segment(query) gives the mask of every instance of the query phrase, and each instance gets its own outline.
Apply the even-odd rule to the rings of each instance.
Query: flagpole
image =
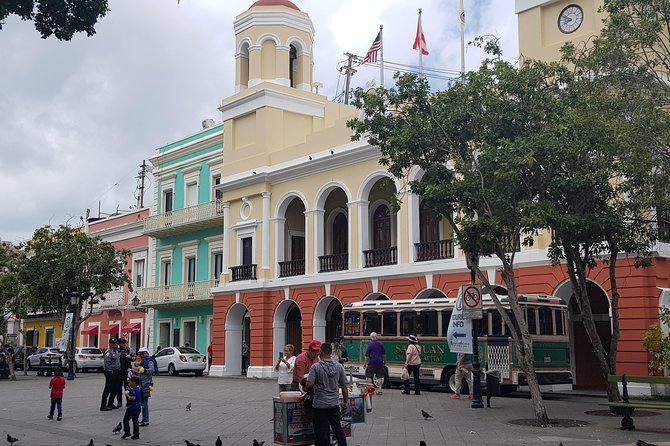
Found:
[[[380,25],[380,79],[380,83],[383,88],[384,85],[384,62],[383,41],[383,25]]]
[[[464,39],[465,22],[464,0],[460,0],[460,11],[459,16],[461,39],[461,76],[464,76],[465,72],[465,37]]]
[[[420,43],[418,51],[419,55],[419,73],[421,77],[422,75],[422,54],[423,52]],[[419,15],[419,24],[421,31],[422,34],[423,32],[421,22],[422,9],[420,7],[418,11]]]

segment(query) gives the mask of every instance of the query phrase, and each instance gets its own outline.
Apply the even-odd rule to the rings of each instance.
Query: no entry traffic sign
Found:
[[[482,291],[480,285],[463,285],[461,288],[463,299],[463,319],[481,319],[483,315],[482,306]]]

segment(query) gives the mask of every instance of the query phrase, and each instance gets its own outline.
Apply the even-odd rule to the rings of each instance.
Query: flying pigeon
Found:
[[[88,446],[95,446],[92,437],[90,441],[87,445]]]
[[[112,432],[115,434],[119,434],[122,429],[122,424],[120,421],[113,430]]]
[[[192,404],[190,401],[186,406],[185,410],[188,411],[190,411],[192,406]]]
[[[258,442],[255,438],[253,441],[253,446],[262,446],[264,445],[264,441]]]
[[[215,446],[222,446],[222,443],[223,445],[221,438],[220,440],[220,436],[217,436],[217,439],[215,443]]]
[[[199,444],[195,444],[187,440],[185,440],[185,442],[186,446],[200,446]]]
[[[11,445],[16,442],[20,440],[17,438],[11,437],[8,433],[6,438],[8,443]]]
[[[650,443],[640,439],[641,440],[637,440],[636,445],[637,446],[656,446],[656,444]]]
[[[422,415],[426,420],[430,418],[434,418],[434,417],[422,409],[421,412]]]

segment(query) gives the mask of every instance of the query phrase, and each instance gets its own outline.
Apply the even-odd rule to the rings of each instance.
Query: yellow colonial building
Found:
[[[223,132],[223,162],[213,188],[223,221],[222,235],[215,241],[222,246],[219,284],[211,289],[213,361],[210,375],[241,375],[248,359],[247,377],[272,377],[277,354],[290,342],[300,353],[311,339],[329,341],[343,333],[343,305],[361,300],[406,299],[455,296],[460,285],[470,280],[464,257],[455,248],[452,230],[423,205],[421,198],[392,176],[379,163],[380,151],[363,140],[353,142],[346,122],[359,116],[358,110],[315,93],[313,74],[315,31],[309,15],[289,0],[258,0],[235,18],[235,94],[222,100]],[[519,293],[557,295],[570,304],[567,332],[572,348],[569,362],[575,386],[596,388],[604,384],[572,297],[572,289],[563,267],[552,267],[547,258],[548,237],[540,236],[532,247],[523,247],[516,257]],[[583,0],[565,1],[517,0],[521,54],[532,58],[555,59],[563,42],[569,39],[584,39],[596,32],[601,19],[596,12],[600,2]],[[646,375],[649,357],[642,347],[642,330],[657,317],[660,287],[670,286],[667,259],[658,254],[652,267],[641,271],[622,261],[627,285],[621,288],[622,339],[619,356],[619,371]],[[608,270],[595,270],[590,283],[591,303],[602,339],[611,335]],[[497,260],[486,258],[480,260],[492,283],[501,283]],[[171,217],[172,208],[159,211],[155,218]],[[156,268],[155,284],[164,282],[163,271]],[[403,202],[395,213],[391,204],[398,195]],[[421,378],[443,383],[444,374]],[[410,172],[409,180],[421,178],[421,171]]]

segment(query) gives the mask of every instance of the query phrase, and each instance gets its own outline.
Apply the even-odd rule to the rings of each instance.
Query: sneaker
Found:
[[[461,398],[459,394],[453,394],[451,397],[451,399],[459,399]]]
[[[47,418],[49,419],[53,419],[53,415],[48,415]]]
[[[149,422],[144,422],[144,421],[140,423],[139,426],[143,427],[145,426],[149,426]]]
[[[124,433],[121,437],[121,439],[125,439],[131,437],[131,434],[129,433]]]
[[[468,398],[469,400],[473,400],[473,395],[469,395]]]
[[[138,436],[134,436],[130,437],[130,438],[135,440],[141,438]]]
[[[120,407],[113,404],[110,405],[107,405],[107,408],[111,410],[112,409],[117,409]]]
[[[112,410],[112,409],[108,407],[102,406],[100,409],[100,411],[108,411]]]
[[[408,395],[411,393],[408,391],[403,391],[402,394]]]
[[[59,415],[57,418],[57,421],[61,421],[62,419],[61,415],[60,417]]]
[[[378,395],[383,395],[383,391],[380,390],[375,393]]]

